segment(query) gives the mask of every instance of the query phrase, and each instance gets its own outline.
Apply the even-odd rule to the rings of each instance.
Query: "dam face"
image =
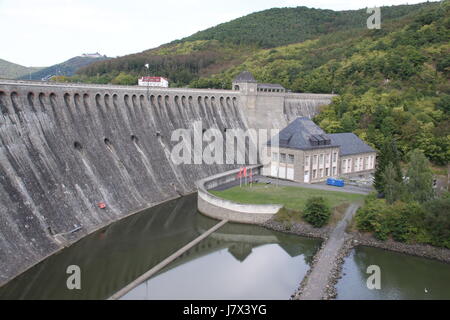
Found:
[[[223,132],[229,129],[246,129],[254,124],[256,129],[273,127],[267,120],[267,116],[277,119],[277,125],[285,125],[301,112],[302,103],[307,105],[309,115],[317,111],[317,106],[332,99],[303,102],[288,100],[270,110],[266,104],[264,113],[258,114],[258,108],[248,108],[240,92],[221,90],[159,89],[140,87],[105,86],[6,81],[0,81],[0,285],[61,248],[110,223],[140,210],[195,191],[195,181],[217,173],[233,169],[234,165],[174,165],[169,157],[175,142],[171,142],[171,135],[174,130],[182,128],[189,129],[195,121],[201,121],[204,129],[216,128]],[[107,206],[101,209],[98,203],[103,203]]]

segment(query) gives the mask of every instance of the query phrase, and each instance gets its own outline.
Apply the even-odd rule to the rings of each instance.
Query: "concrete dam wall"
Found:
[[[170,141],[172,132],[180,128],[191,128],[194,121],[201,121],[204,129],[215,128],[224,133],[229,128],[246,130],[254,121],[249,121],[256,110],[249,111],[246,105],[242,103],[242,93],[236,91],[180,89],[150,89],[139,87],[35,83],[30,82],[0,81],[0,286],[7,281],[61,248],[110,223],[133,213],[160,203],[195,191],[195,181],[222,172],[233,169],[234,165],[174,165],[169,155],[175,143]],[[273,117],[287,124],[291,117],[284,113],[284,104],[273,109]],[[107,207],[102,209],[97,205],[103,201]],[[260,126],[268,125],[261,121]]]

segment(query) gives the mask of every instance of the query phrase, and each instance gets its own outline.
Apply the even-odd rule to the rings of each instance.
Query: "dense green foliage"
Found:
[[[416,201],[422,203],[432,199],[434,197],[433,182],[433,174],[430,167],[430,163],[422,152],[418,150],[413,150],[409,156],[410,160],[408,166],[406,174],[405,185],[405,192],[406,190],[405,199],[408,201]]]
[[[297,43],[316,38],[321,35],[327,34],[341,30],[366,27],[366,22],[368,15],[365,9],[349,11],[339,11],[325,10],[303,7],[298,7],[294,8],[276,8],[254,13],[214,27],[199,32],[189,37],[183,39],[180,41],[207,40],[216,40],[238,44],[247,44],[252,43],[264,48],[269,48],[281,46],[293,43]],[[383,19],[387,21],[399,18],[429,6],[431,5],[426,3],[415,5],[405,5],[393,7],[382,7],[383,15]]]
[[[182,40],[178,40],[158,48],[114,59],[104,63],[99,63],[84,69],[73,79],[65,80],[104,83],[110,83],[121,71],[136,77],[146,75],[148,71],[143,67],[147,62],[150,66],[150,74],[168,77],[172,86],[184,86],[190,84],[194,86],[210,86],[222,88],[229,88],[229,79],[202,81],[201,78],[222,72],[240,64],[246,59],[265,48],[296,43],[315,38],[319,36],[353,28],[365,29],[368,16],[365,10],[347,11],[338,11],[312,9],[304,7],[295,8],[276,8],[252,14],[197,33]],[[431,2],[417,5],[382,7],[384,21],[390,21],[416,13],[424,8],[437,6]]]
[[[435,197],[433,186],[433,177],[429,162],[421,151],[415,150],[409,154],[409,161],[406,171],[406,177],[399,182],[394,177],[397,173],[391,162],[385,167],[383,182],[383,187],[385,199],[379,199],[374,195],[367,198],[364,206],[357,211],[356,220],[358,229],[362,231],[373,232],[378,239],[385,240],[391,237],[396,241],[426,243],[450,248],[450,194],[445,194],[439,198]]]
[[[304,211],[303,215],[303,219],[315,227],[319,228],[326,225],[331,215],[331,211],[329,207],[326,203],[324,197],[312,197],[307,200]]]
[[[193,81],[197,80],[200,76],[218,73],[232,65],[238,64],[258,48],[251,45],[236,45],[229,43],[225,44],[215,40],[199,40],[197,41],[185,42],[163,46],[156,49],[148,50],[141,53],[126,56],[102,62],[92,64],[81,70],[77,75],[65,80],[70,81],[78,81],[92,83],[106,83],[127,84],[128,80],[121,82],[122,79],[117,79],[121,72],[136,79],[135,84],[140,76],[151,75],[163,76],[169,78],[171,85],[176,87],[185,86]],[[145,64],[149,64],[149,69],[145,69]],[[217,87],[217,83],[213,86]]]
[[[415,202],[404,202],[398,201],[390,205],[383,199],[378,199],[374,196],[367,198],[364,206],[358,210],[356,217],[356,223],[359,230],[369,232],[373,232],[376,237],[381,240],[386,240],[390,237],[397,241],[412,243],[421,243],[450,248],[450,198],[448,195],[441,198],[434,199],[422,204]]]
[[[374,186],[379,193],[380,194],[386,194],[385,186],[388,179],[390,188],[389,192],[393,191],[392,188],[395,188],[395,184],[402,181],[402,177],[403,177],[400,166],[400,156],[396,144],[395,140],[392,139],[392,137],[386,137],[383,144],[380,149],[377,159],[377,169],[376,167]],[[391,172],[386,172],[386,169],[390,166],[389,171]],[[392,196],[392,192],[391,194],[388,196]]]

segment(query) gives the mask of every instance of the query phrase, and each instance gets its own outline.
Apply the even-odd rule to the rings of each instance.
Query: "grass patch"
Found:
[[[366,195],[353,194],[336,191],[328,191],[298,187],[269,185],[265,184],[255,184],[252,186],[235,187],[221,191],[209,191],[213,194],[224,199],[245,204],[280,204],[285,207],[277,214],[276,219],[281,222],[292,223],[303,222],[302,215],[307,199],[319,196],[324,198],[326,203],[332,210],[332,216],[330,220],[330,224],[336,224],[342,217],[349,203],[362,202]]]

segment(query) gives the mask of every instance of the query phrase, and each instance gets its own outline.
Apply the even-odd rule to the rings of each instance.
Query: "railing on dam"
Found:
[[[196,183],[198,190],[198,210],[205,215],[219,220],[226,219],[233,222],[252,224],[261,224],[271,219],[282,207],[282,205],[272,204],[261,205],[253,204],[244,204],[226,200],[211,194],[208,190],[216,187],[236,180],[236,177],[240,170],[238,169],[222,173],[197,181]],[[253,174],[257,175],[261,173],[262,165],[254,165],[247,168],[252,170]]]

